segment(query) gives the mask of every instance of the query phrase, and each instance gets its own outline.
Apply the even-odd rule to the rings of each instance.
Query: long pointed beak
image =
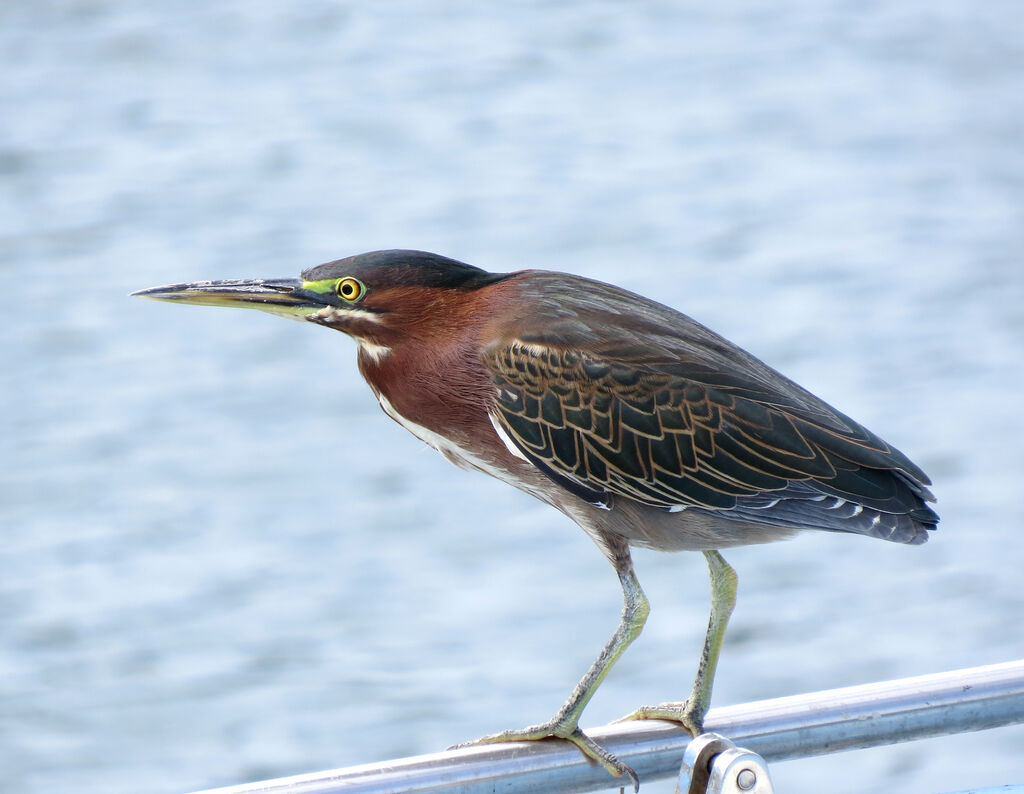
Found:
[[[305,289],[303,282],[297,279],[228,280],[206,281],[159,286],[134,292],[130,295],[151,299],[200,305],[256,308],[273,314],[300,319],[308,316],[327,305],[316,293]]]

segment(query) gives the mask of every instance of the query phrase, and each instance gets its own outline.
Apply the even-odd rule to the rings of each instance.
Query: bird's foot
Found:
[[[618,759],[583,732],[573,720],[560,719],[556,718],[551,721],[519,730],[510,730],[482,737],[474,741],[455,745],[451,749],[461,748],[475,745],[525,741],[533,741],[551,738],[559,738],[571,742],[588,758],[598,763],[611,774],[616,777],[626,776],[631,780],[635,791],[639,790],[639,780],[633,769]]]
[[[692,701],[685,701],[681,702],[668,702],[653,706],[642,706],[629,714],[615,721],[618,722],[645,719],[655,719],[671,721],[679,723],[694,737],[698,736],[703,730],[703,721],[705,709],[690,705]]]

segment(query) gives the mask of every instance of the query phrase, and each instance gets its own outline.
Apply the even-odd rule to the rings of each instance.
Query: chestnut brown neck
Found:
[[[515,279],[487,285],[470,292],[409,287],[394,287],[387,290],[387,304],[402,308],[388,313],[360,339],[359,370],[377,396],[384,397],[396,411],[411,422],[452,437],[464,436],[466,442],[479,443],[494,436],[486,410],[494,388],[480,358],[484,332],[514,290]]]

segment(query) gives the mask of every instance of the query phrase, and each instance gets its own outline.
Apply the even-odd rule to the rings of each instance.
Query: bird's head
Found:
[[[367,253],[323,264],[304,271],[299,279],[264,279],[205,281],[161,286],[134,292],[134,296],[199,305],[248,307],[285,317],[312,322],[342,331],[364,343],[389,347],[403,337],[418,336],[458,321],[463,306],[473,302],[465,300],[475,290],[506,278],[508,274],[493,274],[467,264],[426,252],[402,250],[387,250]]]

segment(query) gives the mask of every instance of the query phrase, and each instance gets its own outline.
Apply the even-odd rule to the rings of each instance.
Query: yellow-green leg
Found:
[[[713,684],[718,661],[728,621],[735,605],[738,579],[734,570],[717,551],[704,551],[708,563],[711,583],[711,611],[703,651],[690,697],[686,702],[669,702],[654,706],[641,707],[623,719],[662,719],[680,722],[695,737],[703,731],[703,721],[710,704]]]
[[[568,699],[551,720],[519,730],[511,730],[483,737],[468,744],[495,743],[534,740],[556,737],[571,741],[588,757],[596,761],[615,776],[627,775],[638,788],[638,780],[633,770],[583,733],[578,724],[583,711],[614,664],[626,649],[641,632],[650,610],[649,603],[642,590],[628,557],[615,561],[623,591],[624,605],[620,622],[616,630],[595,661],[581,679]]]

